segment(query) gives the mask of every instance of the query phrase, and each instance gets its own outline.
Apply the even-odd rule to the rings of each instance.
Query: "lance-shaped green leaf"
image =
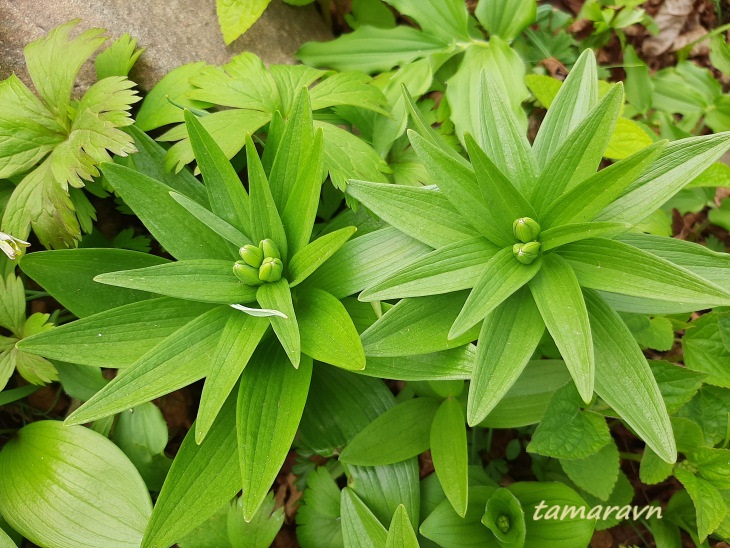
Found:
[[[659,156],[666,147],[667,141],[660,141],[598,172],[577,185],[554,201],[540,217],[544,227],[555,227],[566,224],[579,223],[590,221],[624,192]]]
[[[616,312],[612,310],[602,298],[592,291],[584,292],[593,334],[593,339],[596,356],[596,369],[595,392],[612,407],[625,422],[665,461],[671,463],[676,462],[677,451],[668,414],[660,392],[649,366],[630,332]]]
[[[142,547],[147,548],[164,548],[180,540],[190,531],[213,515],[240,491],[241,485],[235,422],[236,396],[234,391],[228,398],[203,442],[199,446],[194,440],[195,424],[185,437],[168,473],[146,529]]]
[[[484,238],[477,237],[447,245],[409,263],[383,280],[365,289],[358,298],[364,301],[384,300],[395,298],[403,298],[448,293],[474,287],[488,262],[500,249]]]
[[[399,505],[391,521],[385,545],[385,548],[419,548],[418,540],[404,505]]]
[[[550,254],[544,257],[543,269],[529,282],[529,287],[545,324],[560,352],[584,402],[591,402],[593,393],[595,362],[590,324],[586,307],[578,280],[570,265],[558,255]]]
[[[340,301],[325,291],[313,287],[298,295],[296,306],[296,316],[299,327],[302,352],[316,360],[350,370],[361,370],[365,368],[365,354],[360,337],[346,309]]]
[[[287,317],[273,316],[269,318],[274,331],[295,368],[299,366],[301,354],[301,342],[298,324],[292,301],[291,293],[287,280],[283,278],[275,282],[262,284],[258,289],[256,297],[261,307],[279,311]]]
[[[730,148],[730,133],[726,132],[707,136],[693,137],[669,143],[660,156],[639,179],[635,181],[621,197],[614,201],[596,216],[596,220],[623,222],[635,224],[646,218],[647,213],[658,208],[711,165]]]
[[[169,263],[166,259],[149,254],[119,249],[67,249],[32,253],[24,257],[21,263],[21,270],[44,288],[60,303],[78,317],[87,316],[128,304],[152,298],[153,294],[140,291],[109,287],[92,280],[98,274],[128,269],[142,268]]]
[[[541,232],[540,237],[542,244],[541,250],[545,252],[570,243],[590,238],[612,238],[627,231],[631,226],[625,223],[605,222],[587,222],[585,223],[567,224],[550,228]]]
[[[345,463],[364,466],[375,466],[396,463],[415,456],[429,449],[431,424],[439,405],[439,401],[433,398],[422,397],[409,400],[395,406],[379,416],[350,441],[340,455],[340,460]],[[388,440],[399,440],[398,444],[389,444]]]
[[[354,227],[346,227],[324,235],[310,243],[300,250],[291,258],[288,264],[288,272],[290,280],[290,287],[294,287],[303,281],[311,274],[315,271],[348,241],[358,228]]]
[[[111,546],[126,547],[139,546],[146,523],[153,509],[147,489],[137,470],[120,449],[105,437],[87,428],[65,426],[59,421],[46,420],[32,423],[21,429],[3,448],[0,461],[3,470],[13,470],[0,476],[0,506],[3,516],[12,527],[37,545],[70,548],[81,546]]]
[[[346,546],[354,548],[379,548],[385,546],[387,540],[388,532],[373,513],[351,488],[347,487],[341,491],[341,518],[342,536]]]
[[[512,248],[504,248],[492,257],[485,267],[481,277],[476,283],[449,332],[449,338],[457,338],[480,321],[506,299],[532,279],[540,269],[542,261],[538,259],[530,264],[523,264],[515,260]]]
[[[215,350],[222,330],[229,316],[240,313],[226,307],[216,307],[187,324],[165,339],[109,383],[66,419],[67,424],[80,424],[99,419],[152,400],[203,378],[208,373],[210,356]]]
[[[302,86],[298,89],[293,108],[280,139],[277,143],[276,154],[269,175],[269,180],[271,192],[278,211],[283,212],[294,188],[300,184],[302,180],[312,176],[312,174],[300,170],[301,166],[308,164],[308,158],[313,152],[312,147],[314,134],[313,130],[311,104],[306,88]]]
[[[23,351],[53,359],[76,364],[100,367],[124,368],[130,366],[149,350],[189,322],[211,309],[211,305],[162,297],[134,303],[96,314],[20,340],[16,346]]]
[[[473,426],[483,421],[518,379],[530,359],[544,332],[545,326],[532,296],[527,289],[523,288],[511,296],[486,317],[482,325],[474,363],[472,380],[470,384],[467,411],[468,423]]]
[[[254,242],[259,242],[265,239],[271,239],[279,249],[282,261],[286,261],[287,253],[287,239],[280,215],[273,198],[271,190],[257,151],[249,135],[247,134],[245,147],[248,169],[251,215],[251,235]]]
[[[245,284],[236,277],[232,268],[233,262],[211,259],[199,259],[174,262],[146,268],[102,274],[93,278],[99,283],[151,292],[176,298],[224,304],[253,302],[256,297],[256,288]]]
[[[470,329],[460,336],[453,339],[448,338],[449,330],[463,307],[468,295],[466,291],[449,294],[401,300],[361,335],[367,357],[405,356],[440,351],[458,347],[475,340],[479,332],[479,326]]]
[[[536,218],[536,212],[514,185],[500,170],[497,166],[477,144],[471,135],[465,134],[465,141],[481,192],[489,213],[493,236],[486,234],[487,238],[498,237],[498,240],[491,240],[498,245],[505,246],[513,244],[515,240],[512,230],[512,224],[516,219],[524,217]]]
[[[243,486],[242,504],[245,519],[249,520],[253,517],[266,496],[288,453],[300,422],[307,396],[312,373],[312,361],[308,356],[303,357],[298,369],[290,367],[286,355],[276,341],[269,339],[267,343],[259,347],[241,376],[236,415],[239,454]]]
[[[191,215],[169,195],[170,187],[128,168],[116,164],[104,163],[101,169],[108,182],[140,219],[158,242],[178,260],[210,258],[214,257],[227,258],[231,256],[230,251],[224,240],[204,224]]]
[[[222,150],[193,113],[186,109],[184,113],[185,124],[195,158],[204,179],[210,205],[211,211],[232,226],[245,233],[250,231],[250,213],[249,198],[235,170]]]
[[[689,304],[701,309],[730,304],[730,292],[677,265],[625,243],[613,240],[597,239],[589,239],[565,245],[557,252],[570,263],[581,285],[588,288],[640,297],[657,298]]]
[[[211,428],[222,407],[261,340],[269,325],[269,321],[265,318],[251,316],[247,314],[234,314],[229,316],[224,328],[212,359],[210,369],[206,376],[195,424],[195,440],[197,444],[201,444]]]
[[[227,241],[232,243],[239,248],[244,245],[253,243],[250,239],[240,231],[197,202],[173,191],[170,194],[175,201],[186,209],[194,217]]]
[[[307,156],[302,160],[297,173],[298,177],[294,185],[290,190],[281,217],[292,254],[296,253],[307,245],[310,240],[320,199],[320,192],[323,179],[323,129],[317,129],[312,142],[308,144],[309,148]]]
[[[357,292],[379,280],[386,278],[403,264],[432,250],[431,248],[391,227],[387,227],[358,237],[349,241],[305,281],[302,287],[317,287],[325,290],[338,298],[343,298]]]
[[[434,417],[430,431],[430,442],[431,454],[436,474],[443,489],[448,499],[457,513],[462,517],[466,514],[468,501],[468,460],[467,439],[464,415],[460,403],[455,399],[450,397],[440,405]]]
[[[478,114],[480,122],[477,126],[476,137],[481,148],[498,169],[503,174],[518,188],[528,195],[534,185],[538,172],[536,162],[525,133],[521,128],[504,94],[503,89],[486,69],[481,69],[481,84],[479,88],[479,110]],[[482,190],[489,204],[491,193],[486,193],[483,186]]]
[[[595,57],[592,51],[586,50],[578,59],[547,112],[538,132],[533,145],[533,151],[540,167],[544,167],[571,133],[588,115],[594,108],[598,102],[598,83]]]
[[[389,3],[400,12],[416,20],[425,32],[448,42],[458,39],[469,40],[468,23],[468,12],[463,4],[458,0],[390,0]]]
[[[348,185],[348,194],[359,201],[385,221],[404,233],[432,247],[436,248],[455,243],[474,237],[478,233],[461,218],[444,193],[436,189],[430,188],[395,185],[387,185],[351,180]],[[427,216],[429,222],[424,222]]]
[[[456,210],[477,230],[484,235],[495,239],[499,237],[490,221],[490,211],[487,207],[473,169],[470,164],[461,161],[411,130],[407,133],[413,148],[433,179]]]
[[[613,131],[623,100],[623,89],[621,83],[616,83],[601,101],[564,141],[544,167],[535,186],[532,197],[533,203],[538,210],[542,211],[561,195],[565,190],[569,190],[579,183],[595,173],[601,161]]]
[[[464,380],[470,378],[475,355],[475,346],[467,344],[457,348],[424,354],[408,356],[388,357],[367,357],[367,367],[359,373],[373,377],[407,381],[414,381],[427,380],[431,381],[446,380]]]

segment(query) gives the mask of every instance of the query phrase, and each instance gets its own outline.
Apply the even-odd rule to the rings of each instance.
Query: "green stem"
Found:
[[[639,462],[642,460],[642,455],[634,453],[624,452],[619,452],[619,456],[621,459],[634,461]]]

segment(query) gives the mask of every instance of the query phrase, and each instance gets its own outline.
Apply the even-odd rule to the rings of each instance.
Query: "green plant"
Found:
[[[677,458],[667,413],[650,369],[625,325],[609,303],[628,311],[624,295],[637,307],[652,309],[655,302],[672,301],[671,309],[678,312],[727,304],[730,294],[715,275],[706,280],[692,270],[708,251],[686,242],[674,242],[683,255],[670,254],[670,260],[644,236],[629,233],[618,238],[679,190],[728,149],[728,136],[723,134],[672,143],[658,143],[596,174],[622,103],[622,85],[616,85],[598,103],[594,57],[590,51],[584,53],[555,100],[531,148],[498,88],[487,73],[483,73],[477,137],[465,136],[471,164],[440,143],[434,133],[418,122],[419,133],[410,132],[411,143],[439,186],[439,190],[398,187],[351,181],[347,193],[397,228],[435,248],[433,252],[405,265],[388,279],[367,287],[359,298],[370,301],[405,297],[362,335],[367,355],[378,355],[387,337],[391,355],[409,354],[409,347],[399,345],[391,330],[411,314],[422,313],[437,301],[441,311],[437,327],[431,325],[430,342],[447,349],[479,336],[467,411],[468,424],[479,424],[513,384],[540,342],[545,326],[557,345],[584,403],[592,402],[594,389],[667,463]]]
[[[124,156],[135,151],[132,138],[120,129],[132,123],[128,110],[139,99],[131,88],[135,85],[125,77],[141,52],[128,36],[123,36],[98,56],[96,62],[98,81],[77,101],[72,96],[75,80],[82,66],[107,40],[102,29],[89,29],[70,40],[70,33],[77,24],[77,19],[54,29],[45,37],[28,45],[25,50],[28,71],[37,91],[37,96],[13,74],[0,84],[0,99],[5,106],[0,121],[0,178],[20,178],[8,201],[2,221],[3,231],[25,240],[32,229],[43,244],[50,247],[74,247],[83,232],[90,232],[94,213],[93,207],[80,189],[99,175],[97,167],[100,163],[111,160],[111,154]]]

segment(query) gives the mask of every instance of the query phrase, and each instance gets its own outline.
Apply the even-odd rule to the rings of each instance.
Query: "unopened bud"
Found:
[[[234,264],[233,271],[237,278],[247,285],[256,286],[261,285],[261,281],[259,278],[259,269],[251,266],[242,261],[238,261]]]
[[[239,253],[244,262],[248,265],[255,268],[259,268],[264,258],[263,250],[257,246],[248,244],[240,248]]]
[[[541,231],[540,225],[534,220],[528,217],[523,217],[514,221],[513,226],[513,234],[518,240],[524,243],[532,242],[536,240]]]
[[[279,258],[266,257],[258,271],[258,277],[261,282],[273,282],[277,281],[281,278],[283,271],[283,264]]]
[[[281,256],[277,246],[271,239],[265,239],[260,242],[259,246],[263,254],[263,258],[272,258],[281,259]]]
[[[513,254],[518,261],[523,264],[530,264],[539,257],[541,245],[539,242],[532,241],[532,242],[518,244],[514,244],[513,249]]]

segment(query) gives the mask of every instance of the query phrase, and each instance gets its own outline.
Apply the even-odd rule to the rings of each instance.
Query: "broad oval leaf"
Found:
[[[25,426],[4,447],[0,455],[0,511],[11,526],[35,544],[63,548],[72,548],[106,546],[132,547],[139,546],[152,509],[151,501],[144,482],[134,466],[119,448],[103,436],[87,428],[76,426],[68,427],[57,421],[38,421]]]

